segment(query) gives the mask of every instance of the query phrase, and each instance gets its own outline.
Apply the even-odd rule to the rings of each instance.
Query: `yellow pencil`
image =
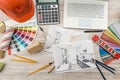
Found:
[[[34,60],[21,56],[15,54],[14,56],[20,58],[27,60],[31,62],[38,63],[38,61]]]
[[[11,61],[20,62],[25,62],[30,63],[34,63],[36,62],[26,61],[28,60],[23,60],[11,59]]]
[[[38,69],[33,71],[28,74],[29,75],[31,75],[40,71],[48,67],[54,63],[52,62],[50,62],[50,63],[42,67],[38,68]]]

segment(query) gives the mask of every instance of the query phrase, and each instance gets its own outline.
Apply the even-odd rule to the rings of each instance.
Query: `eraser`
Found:
[[[0,50],[0,59],[3,59],[5,54],[5,51]]]
[[[31,44],[27,49],[27,50],[30,54],[39,52],[43,50],[44,46],[44,44],[39,42],[35,42]]]
[[[0,62],[0,72],[4,69],[5,63],[4,62]]]
[[[5,22],[0,22],[0,33],[4,33],[6,29],[6,27],[4,23]]]

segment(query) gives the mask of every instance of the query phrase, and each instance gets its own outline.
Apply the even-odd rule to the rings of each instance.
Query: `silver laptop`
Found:
[[[74,28],[89,29],[103,29],[101,30],[107,29],[108,19],[108,1],[90,1],[74,0],[64,0],[64,16],[63,27],[68,28]]]

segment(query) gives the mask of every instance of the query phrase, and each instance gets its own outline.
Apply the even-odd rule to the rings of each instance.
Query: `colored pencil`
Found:
[[[38,63],[38,61],[28,58],[21,56],[15,54],[14,56],[25,60],[35,63]]]
[[[105,80],[106,80],[105,76],[103,74],[97,64],[96,62],[95,64],[99,72],[103,78]]]
[[[52,62],[51,62],[46,65],[37,69],[38,70],[35,70],[29,73],[28,75],[31,75],[36,73],[48,67],[54,63]]]
[[[112,70],[115,71],[115,69],[101,62],[97,60],[96,61],[96,62]]]
[[[100,65],[107,70],[114,74],[115,74],[114,70],[115,72],[115,69],[102,63],[96,60],[96,63]],[[113,71],[112,72],[112,70],[113,70]]]
[[[34,63],[36,62],[26,61],[28,60],[23,60],[11,59],[11,61],[20,62],[25,62],[30,63]]]

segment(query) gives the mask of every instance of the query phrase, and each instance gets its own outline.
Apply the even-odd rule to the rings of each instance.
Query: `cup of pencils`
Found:
[[[0,9],[8,16],[14,20],[18,22],[24,22],[30,19],[34,14],[34,5],[33,0],[0,0]]]

